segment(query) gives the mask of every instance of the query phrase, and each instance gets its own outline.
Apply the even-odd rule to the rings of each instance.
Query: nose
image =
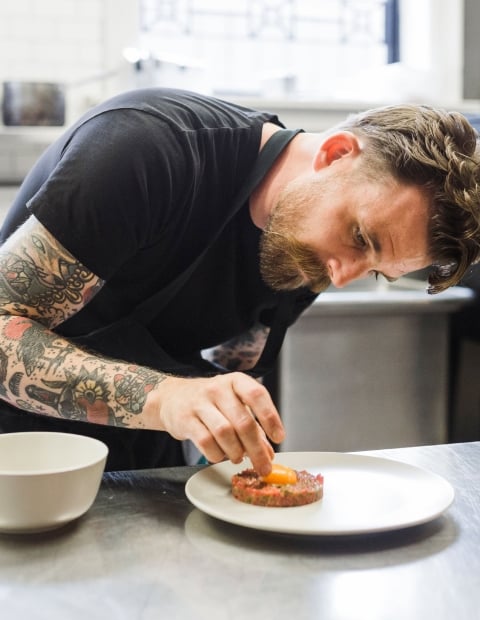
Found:
[[[332,259],[326,262],[332,284],[337,288],[342,288],[353,281],[367,277],[370,270],[363,260],[354,260],[350,259],[344,260]]]

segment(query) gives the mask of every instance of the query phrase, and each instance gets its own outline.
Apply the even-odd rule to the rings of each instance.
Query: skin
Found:
[[[79,263],[32,215],[0,249],[0,397],[18,407],[47,415],[127,427],[165,430],[178,440],[191,439],[210,462],[218,462],[226,458],[238,464],[246,454],[260,475],[270,473],[273,450],[267,438],[277,444],[284,440],[285,433],[280,417],[266,389],[258,382],[240,371],[254,366],[263,348],[269,330],[257,324],[250,332],[213,350],[213,359],[233,372],[210,378],[182,378],[83,351],[51,331],[81,309],[105,285],[102,280]],[[326,138],[316,134],[299,134],[290,144],[250,199],[250,210],[253,222],[262,229],[266,227],[278,204],[285,204],[285,214],[275,224],[281,232],[281,220],[298,243],[303,244],[336,286],[343,286],[352,280],[379,272],[393,278],[427,265],[426,245],[427,201],[417,188],[398,186],[391,181],[383,184],[351,181],[359,171],[361,147],[353,134],[341,132]],[[296,200],[295,188],[320,180],[323,192]],[[262,143],[278,128],[267,123],[264,127]],[[301,283],[309,284],[309,277],[299,268]]]
[[[324,141],[311,160],[311,169],[306,167],[279,187],[277,177],[269,188],[265,186],[263,194],[257,194],[251,204],[252,217],[258,226],[279,236],[278,251],[272,261],[271,271],[285,272],[291,266],[287,255],[289,250],[289,238],[294,230],[294,244],[305,252],[304,261],[296,265],[300,277],[295,286],[311,285],[327,276],[328,282],[341,289],[351,281],[381,274],[390,280],[428,266],[430,262],[427,246],[427,226],[429,215],[429,200],[417,187],[401,185],[390,178],[374,184],[361,172],[361,147],[356,137],[348,132],[338,132]],[[268,198],[268,190],[271,198],[280,208],[265,210],[265,202]],[[306,135],[305,140],[308,146],[312,136]],[[286,162],[280,162],[279,167],[287,167]],[[277,193],[272,189],[277,182]],[[287,284],[278,288],[291,288]]]

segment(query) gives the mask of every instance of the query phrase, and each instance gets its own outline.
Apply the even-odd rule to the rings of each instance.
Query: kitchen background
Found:
[[[118,92],[153,84],[188,88],[276,111],[285,124],[319,132],[352,112],[383,103],[421,101],[476,114],[480,111],[480,9],[477,0],[240,0],[230,3],[218,0],[18,0],[0,3],[0,82],[3,87],[0,132],[0,217],[8,206],[16,188],[38,156],[63,129],[94,104]],[[479,364],[476,339],[458,330],[458,322],[467,305],[471,316],[476,304],[462,294],[431,300],[412,281],[400,291],[387,287],[327,294],[295,328],[286,341],[282,360],[271,386],[292,429],[289,449],[365,449],[480,437],[480,394],[468,373]]]
[[[476,108],[471,96],[480,98],[480,92],[470,92],[466,102],[464,93],[475,79],[463,80],[466,64],[478,73],[475,57],[476,38],[467,32],[473,20],[465,11],[478,12],[474,0],[262,0],[238,0],[234,3],[214,0],[17,0],[0,3],[0,82],[44,82],[57,84],[65,96],[65,121],[67,125],[94,104],[120,91],[150,84],[180,86],[278,109],[287,122],[314,130],[324,128],[350,111],[373,104],[407,100],[437,102],[447,106]],[[5,111],[0,133],[0,183],[17,182],[58,130],[46,128],[24,131],[5,125]],[[399,16],[398,32],[395,25],[396,12]]]

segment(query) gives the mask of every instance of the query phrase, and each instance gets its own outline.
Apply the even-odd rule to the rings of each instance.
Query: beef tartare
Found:
[[[235,498],[246,503],[260,506],[275,507],[291,507],[309,504],[321,499],[323,495],[323,484],[324,480],[322,474],[314,475],[304,470],[295,472],[296,476],[296,481],[292,483],[280,484],[269,482],[260,477],[253,469],[247,469],[231,477],[232,493]]]

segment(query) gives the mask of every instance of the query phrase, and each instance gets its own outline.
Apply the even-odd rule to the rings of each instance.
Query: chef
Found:
[[[126,469],[228,459],[238,464],[247,454],[259,474],[269,474],[275,446],[286,436],[280,416],[261,379],[274,367],[286,330],[329,284],[341,287],[354,280],[369,277],[395,278],[428,267],[430,292],[435,293],[457,283],[479,256],[479,153],[475,131],[462,115],[418,105],[389,106],[364,112],[321,134],[286,129],[276,115],[190,92],[154,88],[124,93],[92,109],[48,148],[25,179],[2,227],[0,254],[0,431],[55,430],[98,436],[110,447],[107,469]]]

